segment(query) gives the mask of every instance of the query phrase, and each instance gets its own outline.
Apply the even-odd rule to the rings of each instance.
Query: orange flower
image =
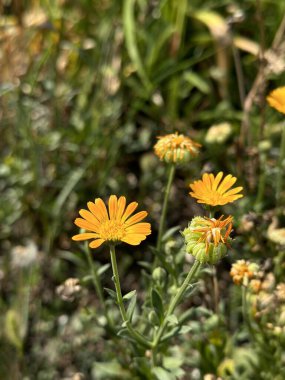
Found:
[[[205,217],[199,221],[202,226],[198,228],[194,228],[191,232],[197,233],[201,233],[201,237],[198,239],[197,244],[201,242],[206,242],[206,253],[208,252],[210,243],[214,242],[213,243],[216,248],[220,242],[228,246],[229,247],[228,241],[227,241],[232,230],[232,222],[233,218],[230,216],[223,220],[223,215],[218,219]]]
[[[277,110],[282,113],[285,114],[285,86],[283,87],[281,87],[277,88],[270,93],[266,98],[269,105]]]
[[[155,154],[162,160],[169,162],[187,162],[192,158],[197,156],[199,152],[200,144],[195,142],[185,135],[176,133],[158,137],[158,141],[154,147]]]
[[[73,240],[78,241],[92,239],[94,240],[88,245],[92,248],[98,248],[103,242],[108,242],[115,244],[122,242],[132,245],[139,245],[142,241],[146,239],[146,236],[151,234],[151,225],[148,223],[138,223],[147,216],[147,212],[143,211],[139,212],[132,216],[131,216],[139,204],[136,202],[132,202],[126,208],[126,198],[122,195],[118,200],[115,195],[111,195],[108,202],[108,211],[102,199],[98,198],[94,202],[88,202],[87,204],[89,211],[82,208],[79,212],[82,218],[75,219],[74,223],[79,227],[88,231],[89,232],[79,234],[72,237]]]
[[[243,196],[242,194],[238,194],[244,187],[237,187],[230,190],[230,189],[238,179],[229,174],[222,181],[223,172],[219,172],[216,177],[212,174],[205,173],[202,178],[202,180],[194,181],[190,186],[192,192],[188,193],[193,197],[196,198],[198,203],[207,204],[212,206],[223,205],[233,202]]]

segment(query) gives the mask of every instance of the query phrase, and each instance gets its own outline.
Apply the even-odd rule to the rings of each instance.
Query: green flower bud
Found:
[[[162,267],[158,267],[154,269],[152,273],[152,277],[154,281],[160,282],[164,281],[164,280],[166,277],[166,272]]]
[[[186,252],[194,256],[199,262],[204,263],[215,264],[226,255],[230,241],[229,235],[232,230],[232,216],[225,219],[220,218],[217,220],[213,218],[212,219],[200,217],[194,217],[188,227],[181,233],[184,237],[186,246]]]

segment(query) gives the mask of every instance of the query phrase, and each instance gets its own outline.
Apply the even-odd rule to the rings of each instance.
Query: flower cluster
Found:
[[[238,260],[237,262],[233,264],[231,269],[230,274],[233,279],[234,283],[237,285],[242,285],[246,286],[249,284],[249,280],[253,279],[257,274],[259,269],[257,264],[256,263],[252,263],[248,261],[242,260]]]
[[[82,208],[79,212],[81,218],[75,218],[75,224],[85,231],[72,237],[74,241],[93,240],[88,244],[92,248],[97,248],[106,242],[113,246],[121,242],[133,245],[139,245],[151,232],[150,224],[141,222],[147,215],[146,211],[139,212],[132,216],[138,205],[137,202],[132,202],[126,208],[126,199],[123,195],[118,199],[116,195],[111,195],[108,201],[108,210],[102,199],[98,198],[87,204],[88,210]],[[188,227],[182,233],[185,239],[186,251],[202,263],[209,263],[214,264],[226,255],[228,248],[230,247],[233,216],[224,217],[223,215],[217,219],[213,217],[196,217],[190,222]],[[238,180],[230,174],[224,177],[223,171],[215,175],[211,173],[205,173],[201,180],[194,181],[190,186],[190,195],[200,203],[214,207],[228,204],[242,197],[241,191],[242,187],[231,188]],[[184,162],[197,155],[200,145],[189,138],[176,132],[176,133],[160,137],[154,147],[154,151],[161,160],[174,163]]]

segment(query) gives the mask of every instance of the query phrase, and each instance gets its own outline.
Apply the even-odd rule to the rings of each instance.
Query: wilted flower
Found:
[[[13,267],[22,268],[31,266],[36,260],[38,255],[38,250],[36,244],[32,241],[28,241],[27,245],[23,246],[19,245],[14,247],[11,252],[12,264]]]
[[[285,114],[285,86],[283,87],[281,87],[277,88],[270,93],[266,98],[270,106],[274,108],[280,112],[284,114]]]
[[[147,212],[143,211],[139,212],[132,216],[131,215],[136,209],[139,203],[133,202],[126,207],[126,198],[122,195],[118,200],[115,195],[111,195],[108,202],[108,211],[102,199],[98,198],[94,202],[88,202],[87,206],[89,210],[82,209],[78,212],[83,218],[77,218],[74,223],[79,227],[92,232],[83,233],[73,236],[72,239],[76,241],[95,239],[88,245],[92,248],[96,248],[100,246],[105,242],[109,242],[115,244],[122,242],[132,245],[139,245],[141,241],[145,240],[147,235],[151,234],[151,225],[148,223],[138,223],[147,216]]]
[[[248,261],[243,260],[239,260],[233,264],[230,273],[231,277],[232,276],[233,280],[236,285],[243,285],[247,286],[249,282],[249,280],[256,276],[259,268],[257,264],[256,263],[252,263]]]
[[[217,221],[215,218],[197,217],[193,218],[189,226],[182,233],[185,239],[187,253],[192,254],[199,261],[203,263],[209,263],[214,264],[226,255],[229,244],[231,240],[229,236],[232,230],[232,217],[230,216],[223,220],[223,215]]]
[[[198,155],[201,145],[199,143],[195,142],[185,135],[176,133],[158,137],[158,141],[154,147],[155,154],[162,160],[169,162],[179,163],[182,162],[187,162]]]
[[[206,143],[213,144],[221,144],[225,142],[231,134],[232,132],[232,128],[230,124],[226,122],[227,123],[222,123],[214,125],[213,125],[209,128],[205,137],[205,139]]]
[[[238,194],[244,187],[237,187],[230,190],[230,189],[238,179],[229,174],[222,181],[223,172],[219,172],[215,177],[211,172],[210,174],[206,173],[203,175],[202,180],[194,181],[190,186],[192,192],[188,193],[193,197],[196,198],[198,203],[207,204],[211,206],[224,205],[235,201],[243,196],[242,194]]]
[[[76,294],[80,292],[81,291],[81,287],[77,278],[70,278],[66,280],[65,281],[65,282],[59,286],[57,287],[56,292],[64,301],[68,301],[72,302],[75,298]]]

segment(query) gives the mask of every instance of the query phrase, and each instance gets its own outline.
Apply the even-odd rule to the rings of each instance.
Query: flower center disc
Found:
[[[102,239],[106,240],[107,241],[120,241],[125,235],[125,230],[123,225],[120,221],[114,220],[107,220],[101,224],[99,233]]]

